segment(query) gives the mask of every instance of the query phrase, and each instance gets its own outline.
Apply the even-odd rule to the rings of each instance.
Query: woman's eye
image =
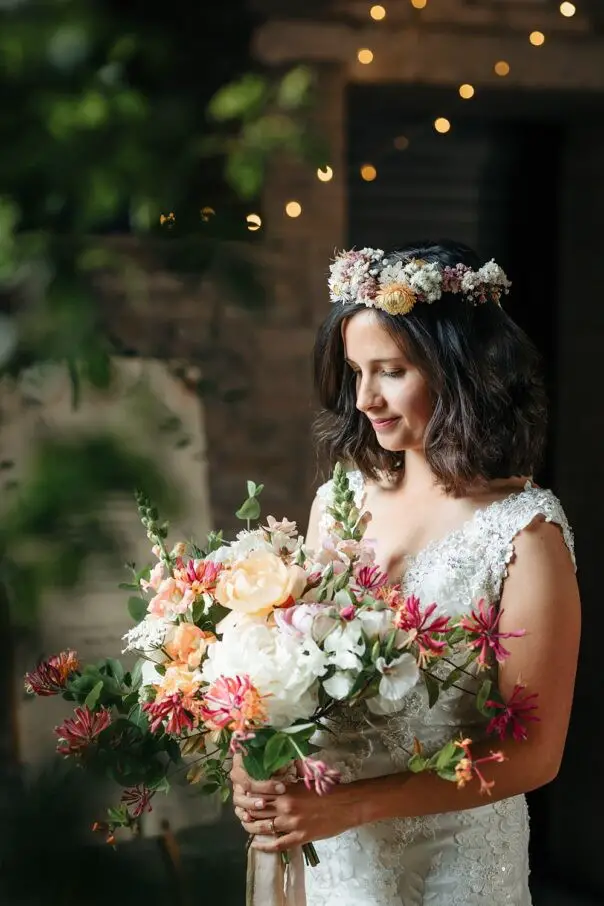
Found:
[[[382,374],[384,377],[393,378],[399,377],[403,375],[404,373],[405,372],[401,369],[397,369],[399,370],[389,371],[383,371]]]

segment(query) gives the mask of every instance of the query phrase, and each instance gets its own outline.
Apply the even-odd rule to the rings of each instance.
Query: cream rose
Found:
[[[302,593],[306,584],[306,574],[302,568],[294,565],[288,567],[277,555],[267,550],[256,550],[249,553],[246,558],[236,562],[221,573],[215,592],[215,596],[220,604],[231,610],[247,614],[266,614],[286,603],[289,598],[296,600]]]

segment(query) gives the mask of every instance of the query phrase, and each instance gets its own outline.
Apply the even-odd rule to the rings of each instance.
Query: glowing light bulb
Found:
[[[375,180],[377,176],[377,171],[374,165],[370,164],[365,164],[361,167],[360,172],[361,178],[365,181],[370,182]]]
[[[246,216],[247,227],[249,231],[256,231],[260,229],[262,225],[262,219],[257,213],[251,213]]]
[[[386,9],[381,5],[373,5],[370,10],[370,17],[376,21],[382,21],[386,16]]]
[[[293,200],[288,202],[285,206],[285,211],[287,215],[292,218],[296,218],[300,216],[302,212],[302,207],[299,202]]]
[[[446,117],[440,117],[435,120],[434,125],[435,130],[441,134],[447,134],[451,129],[451,123]]]
[[[475,94],[475,88],[470,84],[465,83],[461,85],[459,89],[459,94],[461,98],[466,99],[471,99]]]
[[[360,63],[366,65],[370,64],[374,60],[374,55],[372,51],[367,48],[362,48],[357,53],[357,58]]]
[[[494,65],[494,70],[497,75],[501,77],[505,77],[509,75],[511,68],[508,62],[504,61],[499,61]]]
[[[333,169],[327,165],[323,168],[317,168],[316,174],[319,180],[323,182],[329,182],[333,177]]]
[[[560,5],[560,12],[563,16],[568,18],[573,17],[576,13],[576,7],[574,3],[570,2],[562,2]]]
[[[530,33],[529,39],[530,43],[534,46],[542,46],[545,42],[546,39],[544,34],[539,31],[534,31]]]

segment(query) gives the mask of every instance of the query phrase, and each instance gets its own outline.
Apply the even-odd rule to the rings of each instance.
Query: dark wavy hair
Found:
[[[498,478],[532,475],[542,456],[546,436],[547,406],[539,355],[529,338],[499,306],[492,302],[475,306],[457,296],[446,294],[433,304],[417,304],[408,315],[392,315],[374,308],[379,321],[426,380],[434,401],[434,409],[424,437],[425,456],[436,478],[446,492],[461,496],[474,484]],[[379,444],[367,418],[356,407],[355,375],[345,361],[341,324],[366,306],[336,303],[318,331],[314,353],[315,384],[322,409],[315,424],[319,448],[326,452],[331,466],[337,461],[350,462],[368,478],[404,470],[404,454],[384,450]],[[415,243],[387,256],[404,261],[416,258],[451,266],[462,263],[477,269],[482,263],[472,249],[450,241]]]

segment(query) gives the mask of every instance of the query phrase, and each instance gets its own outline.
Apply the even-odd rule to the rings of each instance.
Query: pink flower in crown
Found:
[[[154,616],[163,617],[176,614],[185,614],[195,601],[195,596],[191,589],[184,582],[168,577],[162,581],[157,590],[157,594],[152,598],[148,606],[148,612]]]
[[[311,758],[303,758],[300,765],[301,774],[306,788],[310,791],[314,790],[318,795],[323,795],[329,793],[336,784],[340,782],[341,776],[339,772],[335,769],[330,768],[325,762]]]
[[[498,710],[498,714],[492,718],[487,727],[487,733],[497,733],[503,741],[509,728],[515,741],[525,741],[528,734],[523,722],[540,720],[533,712],[537,710],[536,700],[538,696],[538,692],[523,696],[525,686],[517,684],[507,702],[491,700],[486,701],[486,706]]]
[[[502,639],[522,637],[526,634],[525,630],[521,630],[503,633],[499,632],[499,624],[504,611],[494,604],[487,607],[484,599],[480,599],[476,610],[472,610],[469,617],[463,617],[458,626],[470,635],[468,642],[469,647],[473,649],[480,649],[477,661],[480,666],[485,668],[488,664],[489,652],[493,653],[498,663],[502,663],[509,655],[509,651],[500,643]]]
[[[375,596],[379,589],[387,584],[388,580],[387,574],[383,572],[376,566],[357,566],[355,568],[351,585],[352,591],[361,598],[368,594]]]
[[[55,727],[54,732],[60,738],[56,749],[60,754],[80,756],[93,744],[101,732],[112,723],[111,712],[104,708],[94,712],[85,705],[75,709],[73,718],[66,719],[61,725]]]

